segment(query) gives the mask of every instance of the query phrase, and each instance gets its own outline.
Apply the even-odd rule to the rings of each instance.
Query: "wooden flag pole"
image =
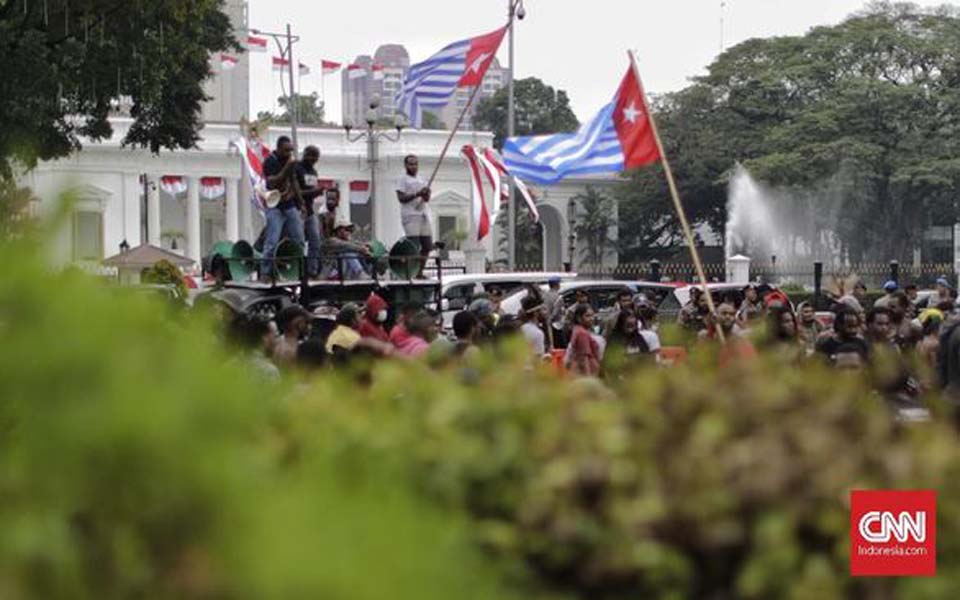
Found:
[[[714,320],[716,331],[721,343],[726,343],[725,337],[717,317],[716,307],[707,287],[707,281],[704,268],[698,251],[696,247],[694,237],[682,204],[668,159],[663,147],[654,116],[647,101],[646,94],[633,52],[628,50],[628,55],[634,74],[641,89],[641,96],[646,114],[647,114],[664,169],[675,210],[681,223],[681,226],[705,296],[707,300],[709,310]]]
[[[437,163],[427,183],[426,187],[431,188],[451,143],[461,124],[465,116],[482,85],[482,80],[481,83],[475,86],[467,102],[459,116],[447,139]]]

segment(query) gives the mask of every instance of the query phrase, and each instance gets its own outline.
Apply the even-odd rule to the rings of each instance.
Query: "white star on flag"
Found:
[[[491,56],[491,53],[485,52],[480,54],[470,66],[469,71],[479,72],[484,62],[487,58]]]
[[[631,123],[635,123],[637,119],[642,113],[641,111],[636,108],[635,103],[631,103],[627,108],[623,109],[623,114],[625,119]]]

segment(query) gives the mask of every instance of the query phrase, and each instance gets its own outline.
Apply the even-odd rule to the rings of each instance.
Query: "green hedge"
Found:
[[[368,386],[343,373],[271,386],[253,378],[243,358],[225,354],[208,322],[170,314],[161,304],[111,291],[77,275],[54,275],[38,267],[35,247],[3,248],[7,269],[0,286],[0,598],[770,598],[947,598],[960,587],[960,465],[955,432],[944,420],[903,429],[894,425],[882,402],[855,379],[766,361],[718,372],[713,357],[695,355],[688,367],[640,373],[605,387],[595,382],[560,380],[548,371],[527,368],[520,348],[502,348],[471,368],[437,372],[417,363],[379,363]],[[927,579],[851,579],[848,574],[848,491],[859,488],[930,488],[938,490],[938,577]]]

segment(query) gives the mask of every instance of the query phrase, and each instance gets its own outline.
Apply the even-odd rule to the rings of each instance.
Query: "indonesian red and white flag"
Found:
[[[367,75],[367,71],[362,65],[354,64],[350,64],[347,66],[348,78],[351,79],[356,79],[364,77]]]
[[[311,71],[309,67],[309,66],[303,63],[299,63],[298,69],[299,71],[299,75],[302,76],[310,75]]]
[[[200,197],[206,200],[214,200],[224,196],[226,191],[224,178],[219,177],[202,177],[200,180],[200,188],[199,193]]]
[[[220,54],[221,71],[229,71],[233,69],[237,66],[238,62],[238,58],[234,56],[227,54]]]
[[[284,71],[288,68],[290,64],[290,60],[280,57],[272,57],[272,70],[275,72],[279,72]]]
[[[267,38],[265,38],[249,35],[247,38],[246,47],[247,51],[253,53],[265,53],[267,50],[268,42]]]
[[[350,204],[366,205],[369,201],[370,195],[370,181],[351,181],[349,185],[350,196],[349,198]]]
[[[371,67],[372,78],[375,80],[380,80],[384,79],[384,66],[379,64],[373,64]]]
[[[473,146],[465,145],[462,149],[461,153],[467,164],[470,173],[472,194],[471,203],[473,220],[473,225],[476,229],[476,240],[480,241],[490,233],[490,215],[485,201],[484,184],[481,162]]]
[[[160,179],[160,189],[171,195],[177,195],[187,191],[187,185],[183,178],[179,176],[162,176]]]
[[[321,60],[322,74],[327,75],[335,73],[339,71],[341,67],[341,63],[327,60]]]

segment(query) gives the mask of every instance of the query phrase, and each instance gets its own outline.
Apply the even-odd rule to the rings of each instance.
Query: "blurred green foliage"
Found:
[[[960,585],[960,470],[955,431],[942,414],[931,425],[896,426],[883,404],[856,379],[823,370],[789,368],[767,360],[717,371],[709,354],[694,354],[686,367],[647,371],[609,384],[558,379],[552,372],[525,367],[523,344],[498,347],[471,366],[438,371],[417,363],[386,362],[375,365],[370,384],[360,384],[348,373],[328,373],[271,384],[255,379],[245,357],[222,349],[213,323],[199,315],[174,318],[153,299],[121,293],[75,272],[54,273],[37,263],[39,252],[25,239],[0,249],[10,260],[0,284],[0,574],[0,598],[807,598],[948,598]],[[937,578],[853,580],[848,575],[849,490],[862,488],[929,488],[939,491]]]

